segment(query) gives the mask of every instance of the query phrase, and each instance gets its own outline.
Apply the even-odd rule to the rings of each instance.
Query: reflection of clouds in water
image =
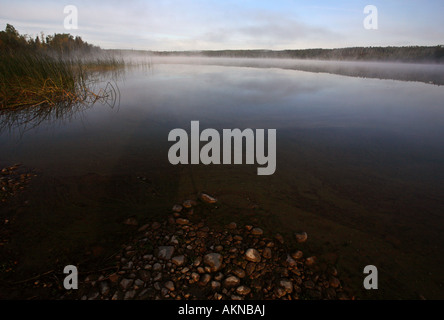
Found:
[[[320,130],[347,129],[353,139],[353,132],[370,131],[380,133],[381,138],[393,136],[421,142],[424,146],[441,145],[444,132],[444,112],[442,105],[444,90],[440,87],[420,83],[357,78],[274,68],[230,67],[211,65],[155,64],[149,72],[138,69],[129,69],[124,78],[116,80],[120,93],[120,106],[118,111],[98,104],[93,107],[74,111],[73,116],[54,118],[52,122],[46,120],[20,137],[20,143],[16,143],[16,136],[29,126],[15,122],[12,127],[14,134],[9,134],[8,128],[1,127],[0,142],[4,158],[16,156],[20,159],[47,159],[57,153],[56,159],[65,167],[73,164],[72,154],[90,163],[89,159],[112,166],[116,157],[130,157],[134,154],[151,159],[167,155],[160,148],[168,146],[167,140],[168,132],[175,128],[189,129],[190,121],[199,120],[202,128],[214,128],[218,130],[229,128],[252,128],[277,129],[277,139],[284,137],[298,137],[301,130],[309,129]],[[127,156],[124,150],[131,150]]]
[[[224,128],[253,126],[257,127],[278,128],[289,126],[321,126],[386,127],[392,130],[404,130],[410,126],[423,134],[432,127],[442,132],[443,110],[437,107],[444,98],[444,92],[441,87],[420,83],[358,78],[275,68],[238,67],[214,65],[193,65],[206,59],[191,59],[191,66],[180,59],[168,59],[167,65],[154,61],[152,74],[127,77],[127,87],[122,89],[123,102],[128,112],[139,114],[138,121],[158,119],[168,119],[188,125],[190,120],[205,120],[205,126],[215,123]],[[243,59],[219,59],[220,63],[240,63]],[[271,64],[278,64],[283,62],[277,61],[265,61]],[[210,59],[208,63],[215,62]]]
[[[153,57],[153,62],[159,64],[186,64],[230,66],[237,67],[266,68],[276,68],[321,73],[329,73],[357,77],[424,82],[429,84],[444,85],[444,65],[440,64],[412,63],[380,62],[348,61],[334,61],[314,60],[286,59],[246,58],[232,58],[202,57]]]
[[[259,70],[240,69],[227,69],[227,72],[222,72],[208,73],[204,75],[204,81],[216,86],[221,94],[225,94],[236,98],[243,102],[262,104],[273,102],[276,103],[282,100],[293,99],[300,94],[314,93],[320,90],[319,84],[305,81],[305,77],[298,72],[294,73],[290,75],[278,70]]]

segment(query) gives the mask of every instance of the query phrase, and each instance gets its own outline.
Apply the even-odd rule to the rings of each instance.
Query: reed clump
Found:
[[[24,51],[17,53],[0,53],[0,110],[9,110],[41,106],[53,106],[61,103],[70,105],[72,104],[86,102],[90,103],[103,98],[103,90],[97,93],[92,92],[90,74],[99,70],[110,70],[124,67],[124,61],[114,58],[100,58],[93,60],[67,59],[37,52]]]

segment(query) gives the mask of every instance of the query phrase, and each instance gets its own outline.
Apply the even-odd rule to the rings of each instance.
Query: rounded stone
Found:
[[[244,296],[249,294],[251,291],[251,289],[249,287],[242,285],[240,286],[236,289],[236,292],[240,295]]]
[[[291,257],[296,260],[298,260],[302,258],[303,256],[303,252],[299,250],[291,254]]]
[[[234,287],[240,284],[240,279],[235,276],[230,276],[226,278],[224,282],[225,287]]]
[[[305,232],[301,232],[303,233],[295,233],[295,235],[297,242],[301,243],[306,242],[308,238],[308,234]]]
[[[222,267],[223,257],[221,254],[217,253],[210,253],[204,256],[204,264],[208,266],[209,267],[211,272],[217,272]]]
[[[251,230],[251,234],[253,235],[257,235],[259,236],[263,235],[263,230],[260,228],[254,228]]]
[[[316,257],[312,256],[313,257],[308,257],[305,262],[307,266],[311,266],[315,264],[316,260]]]
[[[171,261],[177,266],[181,266],[183,265],[185,261],[185,256],[183,255],[179,255],[181,256],[177,256],[173,257]]]
[[[170,291],[174,291],[175,289],[174,283],[171,281],[167,281],[164,286],[164,287]]]
[[[207,194],[203,193],[200,196],[200,198],[203,202],[210,203],[212,204],[217,202],[217,199]]]
[[[253,262],[260,262],[261,260],[261,256],[259,252],[255,249],[251,248],[246,251],[245,256],[246,260]]]
[[[272,256],[272,252],[270,248],[268,247],[264,249],[263,253],[263,257],[267,259],[270,259]]]

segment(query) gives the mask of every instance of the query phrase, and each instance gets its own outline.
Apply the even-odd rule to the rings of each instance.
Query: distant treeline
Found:
[[[41,32],[40,36],[33,37],[26,35],[22,35],[11,25],[7,23],[5,30],[0,32],[0,52],[11,54],[18,52],[29,51],[38,51],[56,53],[64,56],[73,53],[89,53],[100,50],[100,48],[87,43],[78,36],[75,37],[70,34],[60,34],[56,33],[52,35],[45,35]]]
[[[305,59],[328,60],[346,60],[353,61],[357,60],[366,61],[390,61],[413,62],[425,62],[444,63],[444,46],[440,45],[432,47],[419,46],[399,47],[357,47],[333,49],[317,49],[285,50],[278,51],[268,50],[228,50],[206,51],[154,51],[153,54],[161,56],[200,56],[211,57],[264,58],[282,58]]]

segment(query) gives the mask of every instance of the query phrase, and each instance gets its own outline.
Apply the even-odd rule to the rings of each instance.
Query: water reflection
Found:
[[[276,68],[292,70],[296,70],[319,73],[327,73],[355,77],[385,79],[421,82],[437,85],[444,85],[444,64],[410,63],[382,62],[346,61],[298,60],[300,59],[274,59],[252,58],[218,58],[196,57],[153,57],[154,64],[179,64],[202,65],[212,65],[242,67],[263,68]]]
[[[9,163],[21,162],[40,171],[34,191],[29,193],[30,205],[20,217],[25,227],[17,242],[28,255],[46,257],[38,247],[46,249],[72,247],[79,251],[99,240],[114,241],[124,217],[135,214],[143,221],[170,211],[172,203],[204,190],[220,198],[221,209],[210,218],[218,218],[218,214],[231,214],[230,219],[260,219],[268,226],[274,224],[290,233],[297,228],[303,228],[311,235],[310,246],[338,256],[344,269],[357,275],[357,284],[362,287],[362,265],[377,264],[386,275],[393,271],[409,275],[433,273],[439,276],[442,265],[444,209],[442,183],[444,179],[444,91],[442,87],[422,83],[358,78],[277,68],[155,63],[150,71],[132,70],[116,81],[119,89],[110,106],[119,106],[118,113],[97,103],[93,106],[77,106],[58,110],[2,116],[1,132],[28,129],[19,142],[10,134],[0,134],[0,160]],[[228,129],[239,128],[277,129],[277,170],[273,176],[257,177],[256,166],[172,166],[168,161],[168,132],[175,128],[190,129],[190,120],[199,120],[202,128]],[[403,291],[412,293],[412,277],[386,280],[385,287],[392,285],[390,297],[402,286]],[[421,279],[434,289],[441,279]],[[56,125],[63,119],[69,120],[65,126]],[[141,183],[139,176],[146,177],[149,183]],[[259,210],[250,209],[253,201]],[[79,120],[76,114],[83,114],[85,119]]]
[[[42,104],[37,106],[13,109],[11,110],[0,110],[0,133],[6,131],[12,132],[17,128],[21,135],[28,131],[37,127],[44,123],[49,124],[70,122],[76,115],[81,113],[97,104],[107,106],[112,109],[119,108],[120,102],[120,92],[116,83],[106,82],[103,87],[103,83],[97,79],[89,84],[88,93],[80,102],[63,102],[53,105]]]

